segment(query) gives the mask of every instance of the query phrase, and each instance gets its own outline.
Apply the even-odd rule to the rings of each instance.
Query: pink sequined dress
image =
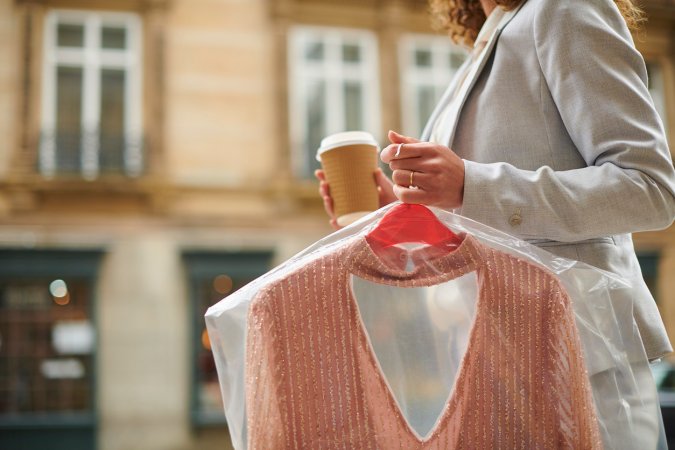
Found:
[[[250,306],[246,353],[246,393],[248,446],[252,449],[598,449],[602,447],[593,402],[570,299],[553,274],[529,262],[485,246],[469,234],[455,251],[439,254],[417,252],[415,269],[409,272],[382,259],[361,236],[286,275],[261,291]],[[350,283],[351,275],[378,283],[403,287],[432,286],[472,272],[477,274],[478,300],[467,346],[454,385],[435,425],[425,437],[417,434],[404,417],[380,367],[359,312]]]

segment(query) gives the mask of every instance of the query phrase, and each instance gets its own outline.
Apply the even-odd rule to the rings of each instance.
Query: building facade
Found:
[[[227,448],[228,437],[203,318],[207,307],[330,232],[312,173],[319,139],[327,134],[348,129],[367,129],[383,144],[388,128],[416,136],[443,88],[464,58],[464,51],[430,29],[424,0],[0,0],[0,195],[0,448],[196,449]],[[671,138],[675,133],[675,2],[653,0],[645,4],[651,20],[636,41],[648,64],[652,94]],[[675,232],[668,230],[634,236],[647,280],[654,291],[671,336],[675,333],[675,270]]]

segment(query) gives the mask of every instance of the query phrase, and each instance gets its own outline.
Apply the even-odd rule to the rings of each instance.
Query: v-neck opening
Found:
[[[406,417],[394,393],[388,378],[385,374],[372,342],[370,335],[364,321],[353,287],[353,274],[346,273],[347,296],[351,305],[354,309],[353,319],[356,323],[354,325],[364,349],[371,364],[371,369],[375,371],[376,378],[396,416],[410,436],[422,446],[429,443],[444,430],[444,426],[452,412],[457,401],[457,389],[466,377],[468,355],[471,350],[472,344],[475,339],[477,324],[481,319],[481,304],[482,276],[479,269],[466,274],[476,273],[477,294],[476,301],[476,311],[469,330],[467,346],[462,356],[454,381],[447,397],[434,424],[425,436],[421,436],[410,423]]]
[[[353,309],[351,319],[362,345],[379,386],[383,391],[387,402],[407,434],[419,445],[426,445],[431,442],[447,428],[447,423],[458,402],[457,387],[462,385],[466,377],[468,356],[474,344],[477,326],[482,317],[481,304],[483,280],[481,258],[482,253],[475,239],[470,235],[466,235],[458,248],[448,254],[426,261],[426,265],[434,269],[431,276],[425,269],[416,270],[412,272],[400,270],[384,265],[364,238],[359,238],[352,247],[351,257],[347,264],[347,269],[344,273],[347,299]],[[476,273],[476,310],[469,330],[466,350],[463,354],[452,386],[441,410],[434,424],[425,436],[420,436],[405,415],[391,387],[389,380],[383,370],[363,318],[353,287],[353,275],[373,282],[403,287],[426,287],[457,279],[470,273]],[[377,271],[383,271],[378,276],[365,268],[377,265]],[[360,260],[365,261],[364,265],[354,264]],[[444,272],[439,271],[439,267],[448,270]],[[391,275],[391,280],[385,275]],[[402,277],[406,280],[396,279]]]

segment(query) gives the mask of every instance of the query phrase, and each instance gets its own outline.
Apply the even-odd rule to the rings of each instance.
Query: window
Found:
[[[400,47],[401,76],[402,122],[404,134],[412,136],[420,136],[427,121],[436,105],[452,78],[466,58],[466,52],[454,44],[446,37],[442,37],[419,35],[408,35],[402,41]]]
[[[102,173],[119,173],[137,177],[143,169],[141,107],[141,34],[140,19],[132,14],[58,10],[48,13],[45,21],[42,114],[41,124],[42,130],[39,157],[39,169],[43,175],[49,177],[62,174],[77,174],[92,180]]]
[[[646,66],[648,74],[648,88],[654,103],[655,107],[661,118],[663,123],[667,124],[666,109],[666,101],[662,68],[660,64],[653,62],[647,62]],[[668,131],[666,127],[666,135]]]
[[[0,250],[0,448],[48,448],[89,449],[95,446],[95,423],[96,335],[93,311],[94,279],[101,253],[97,251],[42,251]]]
[[[301,177],[309,177],[319,165],[315,157],[322,138],[329,134],[342,131],[364,130],[378,136],[380,127],[376,37],[368,31],[313,27],[299,27],[291,30],[289,41],[289,76],[290,88],[289,105],[292,158],[295,173]]]
[[[192,301],[193,343],[193,359],[192,422],[198,425],[225,425],[224,409],[215,365],[205,324],[204,314],[209,307],[270,269],[271,252],[223,252],[185,251],[183,257],[189,276]]]

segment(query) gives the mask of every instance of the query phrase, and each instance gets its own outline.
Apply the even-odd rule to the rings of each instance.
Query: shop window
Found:
[[[75,175],[90,179],[109,173],[137,176],[143,171],[143,143],[141,113],[141,31],[140,18],[133,14],[62,10],[53,10],[47,14],[45,21],[41,134],[39,157],[39,169],[44,176]]]
[[[204,315],[209,307],[269,270],[272,256],[270,252],[225,252],[185,251],[183,256],[190,282],[192,333],[192,391],[191,412],[193,424],[200,426],[225,424],[225,418],[221,392],[208,334],[206,329]]]
[[[466,58],[466,52],[454,44],[446,37],[419,35],[408,35],[401,40],[399,52],[400,57],[402,115],[403,134],[419,137],[435,106],[446,89],[450,81]]]
[[[94,282],[101,253],[96,251],[42,251],[0,250],[0,448],[91,449],[95,447],[96,412],[96,357],[97,339],[94,315]]]
[[[291,30],[289,36],[289,103],[290,129],[293,169],[298,177],[310,177],[319,164],[315,157],[322,138],[335,132],[361,130],[367,131],[378,137],[380,127],[379,84],[377,65],[377,44],[374,34],[361,30],[315,27],[296,27]]]

